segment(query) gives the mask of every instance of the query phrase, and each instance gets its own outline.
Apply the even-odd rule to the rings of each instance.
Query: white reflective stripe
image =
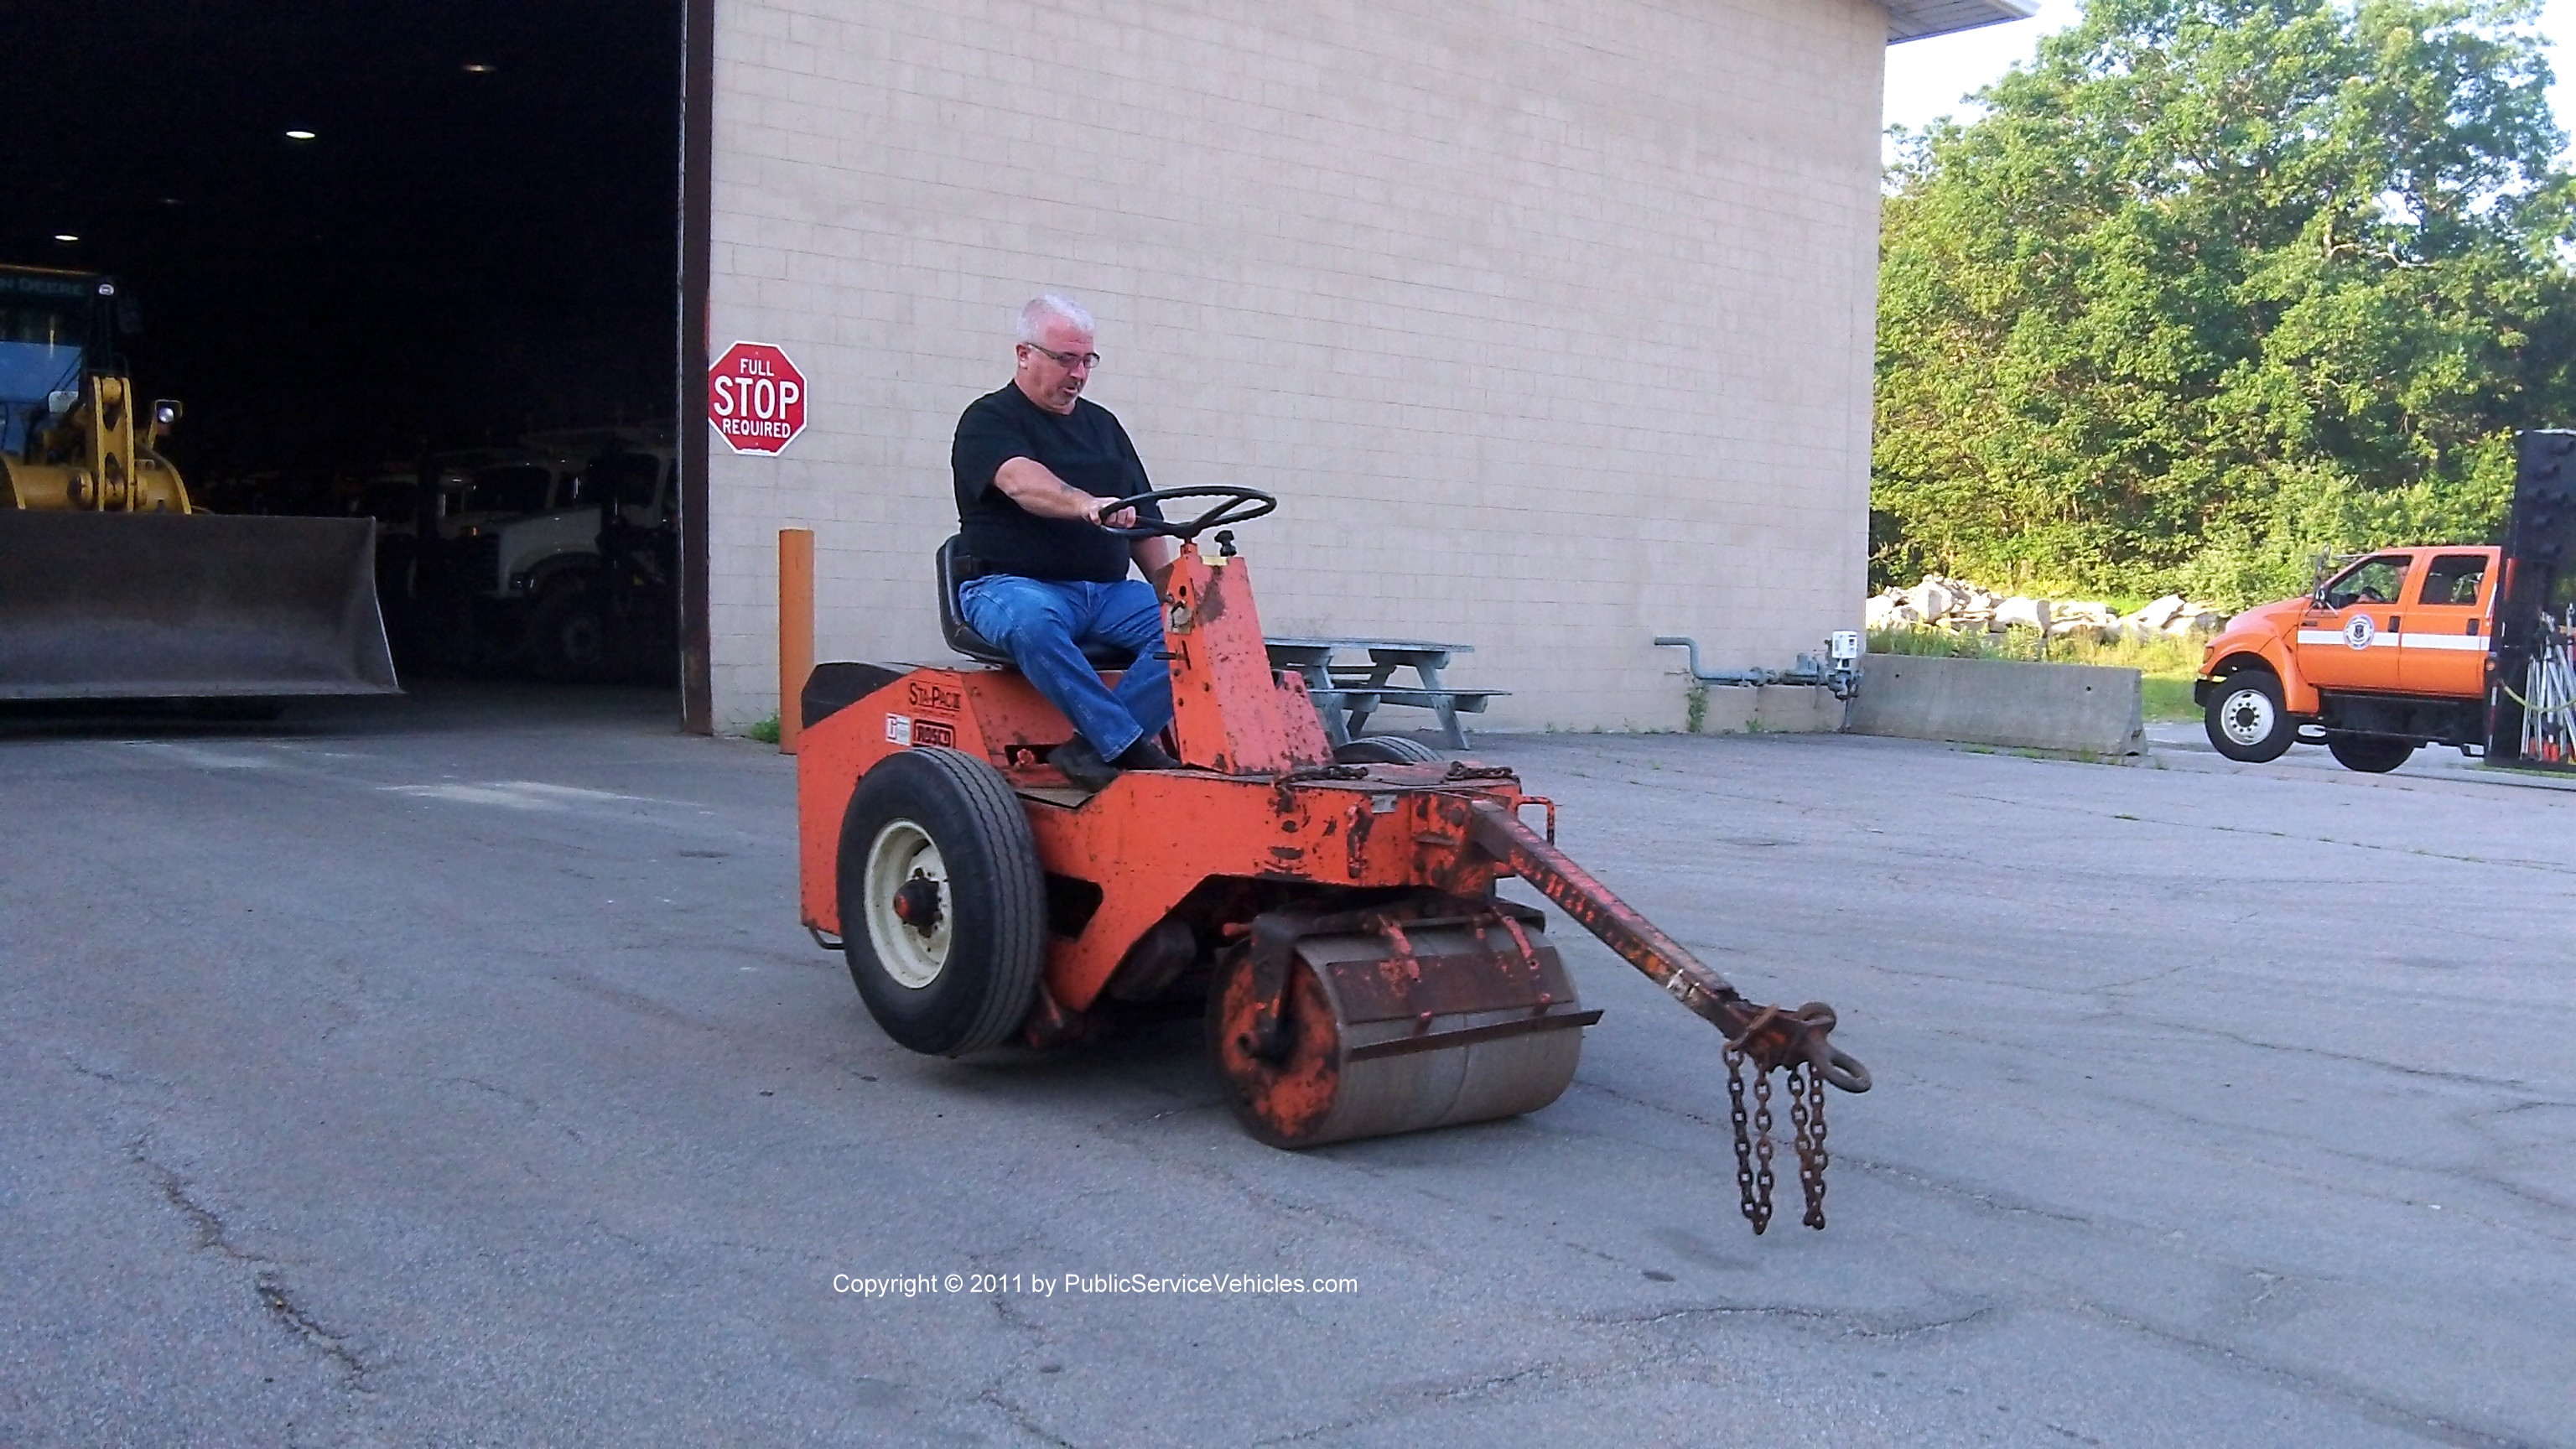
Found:
[[[2475,652],[2484,652],[2489,641],[2479,636],[2448,634],[2409,633],[2401,636],[2405,648]]]

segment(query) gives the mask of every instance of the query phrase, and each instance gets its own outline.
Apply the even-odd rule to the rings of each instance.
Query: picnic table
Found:
[[[1445,685],[1442,674],[1457,654],[1472,652],[1470,645],[1432,641],[1329,636],[1266,637],[1265,642],[1273,669],[1293,670],[1303,678],[1331,742],[1339,747],[1361,733],[1372,714],[1383,704],[1425,708],[1435,713],[1446,744],[1455,750],[1469,747],[1457,716],[1463,712],[1484,712],[1491,697],[1509,695],[1507,690],[1456,690]],[[1410,669],[1415,684],[1397,683],[1397,672]]]

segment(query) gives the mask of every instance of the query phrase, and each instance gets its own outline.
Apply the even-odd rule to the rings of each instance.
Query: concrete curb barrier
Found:
[[[1853,705],[1849,730],[1854,733],[2040,749],[2114,758],[2146,754],[2148,747],[2143,729],[2141,673],[2138,669],[1870,653],[1863,661],[1863,677]]]

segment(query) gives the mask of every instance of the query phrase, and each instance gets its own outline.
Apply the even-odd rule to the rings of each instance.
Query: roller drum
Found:
[[[1579,1065],[1583,1027],[1599,1015],[1583,1010],[1560,960],[1533,923],[1514,935],[1496,922],[1485,927],[1443,926],[1417,929],[1399,941],[1387,935],[1313,935],[1298,942],[1288,984],[1285,1055],[1271,1062],[1251,1050],[1254,989],[1248,955],[1231,963],[1210,1003],[1211,1046],[1238,1119],[1255,1137],[1276,1147],[1297,1148],[1509,1117],[1545,1108],[1564,1092]]]

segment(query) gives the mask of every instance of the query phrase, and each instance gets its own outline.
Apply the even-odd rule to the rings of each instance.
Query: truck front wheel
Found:
[[[2272,761],[2283,755],[2294,741],[2297,728],[2284,707],[2280,681],[2267,670],[2247,669],[2221,680],[2210,695],[2205,715],[2206,733],[2215,750],[2231,760],[2256,763]]]
[[[2327,747],[2336,760],[2347,768],[2358,772],[2384,773],[2394,770],[2410,758],[2417,747],[2413,741],[2385,736],[2363,735],[2334,732],[2327,735]]]

